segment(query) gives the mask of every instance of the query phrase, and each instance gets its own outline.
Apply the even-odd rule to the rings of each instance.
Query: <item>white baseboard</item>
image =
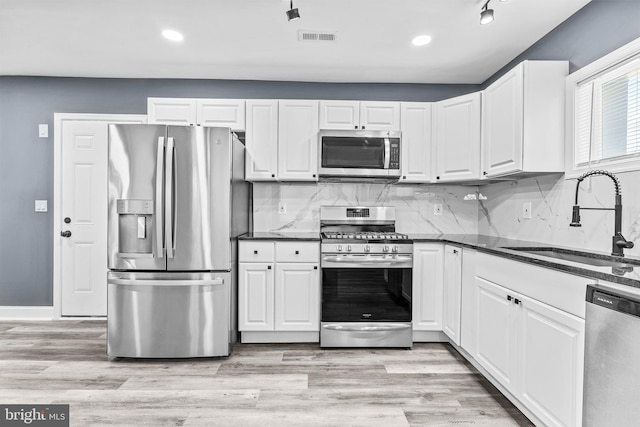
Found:
[[[413,342],[450,342],[448,336],[441,331],[417,331],[413,330]]]
[[[241,342],[246,343],[319,343],[319,332],[291,331],[280,331],[276,332],[268,331],[243,331],[241,334]]]
[[[0,320],[53,320],[55,317],[53,306],[0,306]]]

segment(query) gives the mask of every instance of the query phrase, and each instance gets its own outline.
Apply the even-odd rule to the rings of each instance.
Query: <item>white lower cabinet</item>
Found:
[[[473,357],[490,375],[511,393],[544,424],[550,426],[580,426],[582,407],[582,379],[584,344],[584,320],[576,316],[492,282],[484,278],[475,276],[476,304],[476,349]]]
[[[415,342],[416,332],[425,331],[442,331],[443,260],[444,250],[442,243],[414,243],[413,252],[412,303],[412,313],[414,337]]]
[[[456,246],[448,245],[444,245],[444,267],[443,290],[443,316],[442,327],[443,331],[455,345],[460,345],[461,304],[462,266],[462,249]]]
[[[274,329],[288,331],[319,331],[319,299],[320,289],[318,265],[310,263],[278,263],[276,267],[275,294],[275,320]]]
[[[319,243],[313,242],[239,241],[239,252],[238,322],[243,342],[319,341],[320,298],[319,257]]]

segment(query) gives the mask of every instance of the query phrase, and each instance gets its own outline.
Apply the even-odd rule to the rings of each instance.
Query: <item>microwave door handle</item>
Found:
[[[168,137],[165,171],[165,228],[166,248],[167,258],[174,258],[174,205],[175,205],[174,182],[175,151],[174,138]]]
[[[387,136],[387,138],[384,138],[384,160],[383,158],[384,165],[384,169],[388,171],[390,164],[390,140]]]
[[[154,229],[156,249],[156,254],[157,258],[164,258],[163,223],[163,196],[164,182],[165,146],[164,137],[158,137],[156,168],[155,193],[155,204],[154,208],[155,214],[154,225]]]

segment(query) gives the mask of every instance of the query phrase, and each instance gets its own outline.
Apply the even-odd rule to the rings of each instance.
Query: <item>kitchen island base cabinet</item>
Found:
[[[238,312],[241,341],[245,343],[292,342],[319,342],[319,332],[320,282],[319,277],[319,244],[312,242],[239,241],[239,307]]]

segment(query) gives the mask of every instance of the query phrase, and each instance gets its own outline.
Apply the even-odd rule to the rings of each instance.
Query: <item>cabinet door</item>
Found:
[[[431,167],[433,162],[432,155],[432,130],[431,121],[432,103],[401,103],[401,129],[402,135],[401,158],[401,176],[400,183],[425,183],[431,181]]]
[[[359,101],[339,101],[320,101],[319,104],[320,111],[319,124],[320,129],[337,129],[350,130],[359,128]]]
[[[275,331],[319,331],[320,286],[319,281],[318,264],[306,263],[277,263],[276,268],[275,313]]]
[[[582,390],[584,346],[584,320],[540,302],[523,296],[519,309],[521,315],[519,338],[519,376],[517,397],[542,420],[545,425],[554,426],[580,426],[582,415]]]
[[[239,279],[238,300],[239,306],[238,311],[240,331],[274,331],[274,275],[273,264],[269,263],[239,263]]]
[[[246,179],[250,181],[276,181],[278,150],[278,100],[246,100],[246,133],[245,137],[246,153]]]
[[[522,169],[523,131],[523,64],[520,64],[488,87],[483,94],[483,121],[484,170],[487,176],[497,176]]]
[[[480,178],[480,155],[481,149],[480,142],[481,136],[480,127],[481,117],[480,113],[481,101],[481,93],[470,94],[438,102],[434,106],[435,146],[436,170],[436,182],[472,180]]]
[[[279,137],[278,156],[278,180],[307,181],[317,181],[318,155],[319,107],[318,101],[308,100],[280,100],[278,115],[279,119],[278,132]]]
[[[192,125],[196,124],[196,100],[188,98],[148,98],[147,103],[147,123],[152,124],[183,125]]]
[[[493,377],[509,390],[514,392],[514,384],[516,380],[516,371],[517,353],[516,349],[517,315],[513,302],[517,295],[498,285],[476,276],[475,280],[477,297],[476,301],[477,347],[475,358]]]
[[[196,110],[197,124],[204,126],[221,127],[228,127],[235,131],[245,131],[245,100],[235,99],[198,99],[196,103]]]
[[[412,309],[413,331],[442,331],[442,297],[443,275],[443,246],[440,244],[414,244],[413,261],[414,263],[412,281],[413,290],[412,295]]]
[[[455,246],[445,245],[444,254],[444,269],[443,292],[443,331],[456,345],[460,345],[460,326],[461,304],[462,257],[461,249]]]
[[[396,102],[362,101],[360,104],[360,109],[359,113],[360,117],[360,129],[373,130],[381,130],[396,131],[400,130],[400,103]]]

